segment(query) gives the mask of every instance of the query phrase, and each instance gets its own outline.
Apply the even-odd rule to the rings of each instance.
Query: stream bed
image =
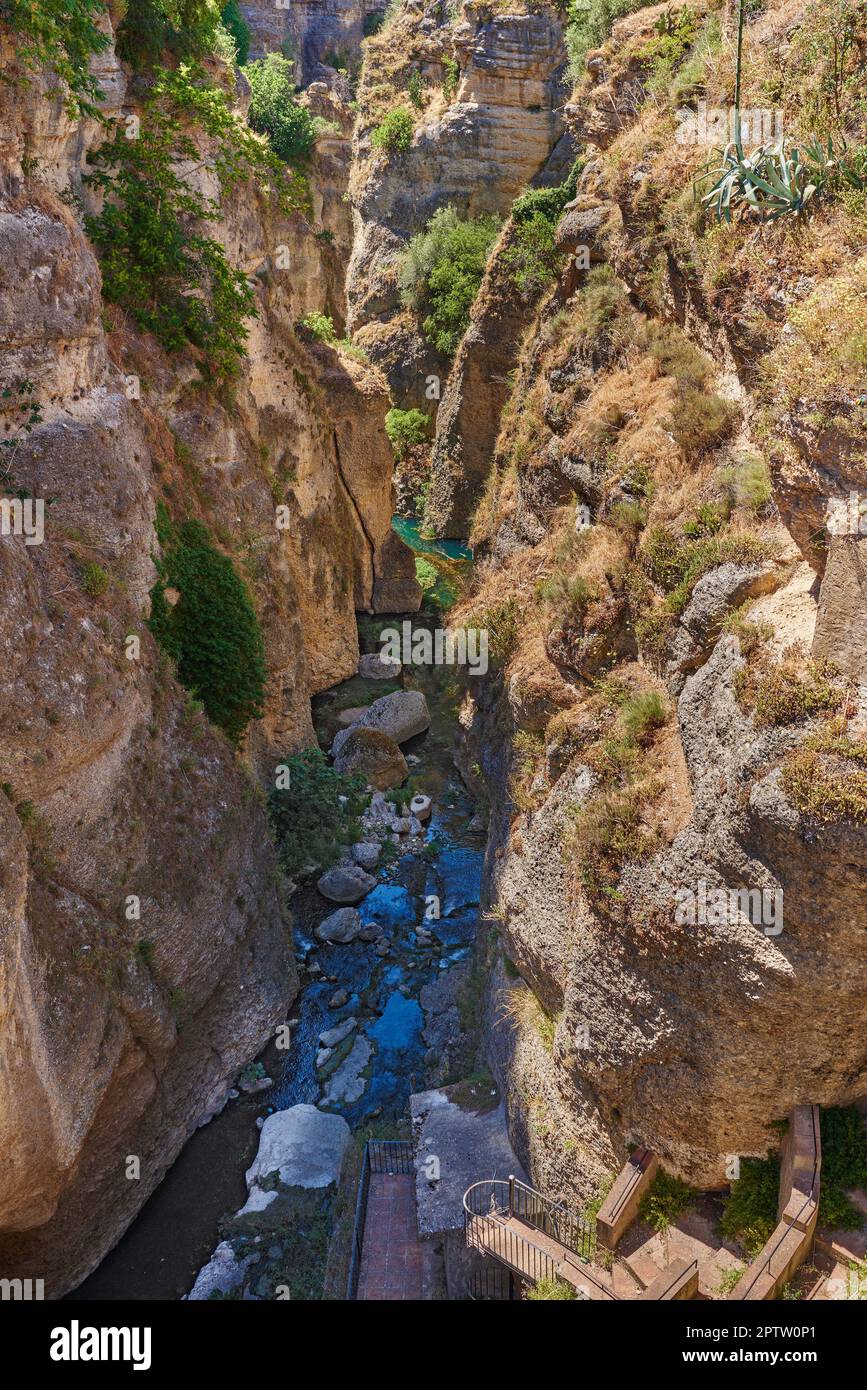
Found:
[[[263,1093],[231,1101],[219,1116],[194,1134],[123,1238],[69,1299],[179,1299],[187,1293],[218,1242],[220,1223],[247,1199],[244,1177],[258,1146],[257,1118],[304,1102],[343,1115],[353,1130],[375,1124],[379,1133],[408,1133],[408,1096],[443,1081],[456,1011],[456,990],[474,941],[484,849],[484,831],[452,758],[458,688],[453,669],[416,667],[404,669],[402,685],[424,691],[431,717],[431,728],[402,745],[411,771],[406,799],[419,790],[433,798],[432,816],[409,853],[397,847],[376,872],[377,885],[358,906],[365,923],[376,923],[388,945],[387,955],[372,941],[322,945],[314,936],[316,925],[336,907],[317,892],[314,879],[301,885],[291,899],[296,953],[301,964],[300,990],[291,1009],[292,1043],[282,1051],[271,1045],[260,1058],[275,1084]],[[414,626],[437,627],[470,566],[471,554],[461,543],[427,541],[419,536],[417,523],[396,518],[397,533],[438,569],[437,582],[427,586],[423,612],[412,617]],[[340,709],[367,703],[394,688],[391,683],[355,677],[313,699],[314,719],[321,745],[329,748]],[[326,1076],[315,1069],[319,1035],[352,1016],[358,1025],[336,1054]],[[378,633],[398,620],[381,616],[359,618],[361,650],[378,651]],[[439,899],[439,917],[424,916],[431,897]],[[346,991],[347,1001],[334,1009],[328,1004],[338,990]],[[430,933],[429,941],[417,934],[420,924]]]

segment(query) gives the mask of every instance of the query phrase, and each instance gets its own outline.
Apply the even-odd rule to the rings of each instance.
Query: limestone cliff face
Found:
[[[348,326],[387,375],[398,405],[417,404],[423,399],[425,377],[431,373],[445,377],[449,368],[401,316],[395,263],[409,236],[422,229],[437,209],[452,204],[462,216],[506,212],[515,196],[547,171],[548,182],[557,181],[569,147],[560,110],[564,97],[565,52],[561,23],[554,11],[494,13],[485,5],[470,3],[453,19],[439,2],[424,7],[417,3],[406,5],[384,32],[366,43],[350,187],[355,233],[347,280]],[[370,141],[384,110],[406,99],[406,86],[414,70],[421,74],[425,93],[409,149],[386,157]]]
[[[95,122],[71,122],[39,81],[27,91],[4,86],[0,127],[5,133],[0,209],[0,330],[3,386],[38,401],[42,417],[1,460],[26,495],[46,499],[44,543],[29,546],[20,534],[0,536],[3,748],[0,926],[0,1261],[4,1273],[43,1278],[57,1295],[88,1273],[131,1220],[196,1125],[220,1108],[237,1073],[274,1032],[297,988],[290,927],[256,773],[269,777],[276,756],[313,741],[309,696],[356,671],[356,610],[405,606],[417,594],[409,552],[391,539],[391,452],[382,424],[388,396],[378,373],[333,349],[307,347],[292,330],[299,316],[324,307],[333,247],[300,216],[276,218],[261,198],[238,190],[212,231],[255,284],[258,315],[251,324],[248,359],[231,396],[206,391],[191,355],[166,353],[101,300],[99,269],[78,212],[84,155],[99,133]],[[146,627],[157,543],[153,521],[157,500],[206,522],[249,584],[264,632],[268,678],[265,715],[251,727],[241,758],[189,703]],[[111,50],[102,56],[110,110],[135,109]],[[336,243],[341,232],[333,189],[314,198]],[[203,145],[202,187],[213,193],[207,145]],[[127,1176],[127,1156],[140,1159],[140,1176]],[[339,145],[317,157],[339,166]],[[278,530],[277,505],[289,516]]]
[[[240,8],[251,32],[250,57],[256,59],[271,51],[282,51],[295,60],[298,81],[305,86],[322,75],[321,69],[330,68],[333,73],[335,62],[344,67],[349,62],[357,62],[366,19],[383,13],[385,6],[382,0],[289,0],[277,5],[268,0],[256,0],[252,3],[241,3]]]
[[[763,1154],[773,1142],[768,1127],[800,1103],[849,1104],[867,1091],[865,910],[858,893],[867,855],[863,812],[828,808],[855,769],[845,750],[864,746],[862,541],[851,534],[820,539],[829,501],[867,484],[859,417],[847,380],[835,384],[827,342],[812,333],[821,305],[863,303],[863,275],[844,210],[832,205],[812,233],[829,259],[800,280],[780,237],[763,284],[745,269],[746,251],[705,271],[702,243],[653,220],[654,199],[674,199],[704,152],[671,148],[670,130],[634,90],[616,109],[609,99],[646,73],[639,58],[661,6],[624,20],[566,111],[577,137],[597,146],[557,233],[564,250],[582,242],[607,270],[562,280],[538,306],[494,453],[497,466],[477,530],[477,588],[456,618],[500,633],[499,669],[485,681],[468,680],[459,755],[466,778],[491,801],[486,942],[494,963],[488,999],[489,1057],[506,1094],[517,1150],[542,1188],[579,1202],[589,1198],[635,1142],[652,1147],[669,1169],[700,1186],[723,1184],[727,1155]],[[682,544],[717,504],[722,508],[702,571],[668,605],[648,576],[648,552],[668,534]],[[440,415],[438,444],[470,414],[477,386],[466,368],[484,324],[513,309],[506,295],[480,298]],[[625,691],[655,693],[667,709],[660,730],[642,744],[628,778],[615,773],[618,703]],[[742,913],[677,918],[679,891],[779,893],[780,929]],[[773,693],[815,678],[810,654],[837,666],[831,708],[773,702]],[[706,405],[681,430],[678,412],[689,397],[689,370],[702,374],[702,400],[714,400],[714,432],[696,449]],[[720,502],[731,479],[765,469],[773,492]],[[767,44],[798,21],[790,6],[769,6],[756,41]],[[597,870],[618,835],[624,839],[614,875],[600,890]],[[749,320],[749,308],[765,295],[780,305],[778,322]],[[472,485],[472,456],[441,505]],[[662,340],[687,354],[693,367],[676,366]],[[791,774],[802,765],[812,771],[809,792]],[[617,798],[637,787],[632,809]],[[486,295],[497,295],[490,262]],[[590,520],[576,525],[576,503]]]

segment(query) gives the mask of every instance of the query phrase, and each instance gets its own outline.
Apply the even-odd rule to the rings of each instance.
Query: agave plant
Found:
[[[775,143],[760,146],[747,156],[737,142],[729,144],[723,152],[721,165],[707,173],[706,177],[716,177],[709,192],[702,199],[702,203],[715,213],[719,221],[731,223],[733,211],[754,212],[769,221],[787,214],[801,215],[823,186],[828,176],[825,160],[812,158],[809,152],[789,145],[784,138]]]

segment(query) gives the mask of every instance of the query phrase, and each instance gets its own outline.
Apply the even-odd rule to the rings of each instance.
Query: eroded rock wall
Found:
[[[39,418],[28,433],[6,414],[11,449],[3,451],[4,486],[46,501],[42,544],[11,533],[1,536],[3,667],[0,683],[4,757],[0,881],[0,1263],[5,1276],[44,1278],[52,1296],[78,1283],[116,1241],[197,1125],[220,1108],[237,1073],[274,1032],[297,988],[290,924],[264,809],[260,776],[270,776],[275,757],[313,741],[309,697],[355,672],[358,652],[355,611],[417,596],[410,553],[391,540],[391,450],[382,425],[388,394],[378,373],[334,349],[305,346],[293,330],[302,314],[325,308],[341,230],[336,187],[341,142],[319,155],[332,186],[312,198],[323,224],[277,214],[249,187],[222,201],[221,220],[210,228],[257,289],[246,362],[230,393],[207,389],[192,354],[167,354],[101,297],[100,270],[80,220],[91,195],[80,181],[87,149],[101,137],[97,123],[71,121],[38,78],[29,88],[3,87],[0,127],[5,134],[0,205],[0,324],[2,387],[39,403]],[[160,499],[175,516],[199,516],[247,581],[263,628],[268,676],[265,711],[237,755],[191,702],[147,630],[157,542],[153,520]],[[111,49],[102,58],[109,114],[135,111],[135,98]],[[217,192],[205,141],[199,186]],[[140,1177],[128,1177],[127,1157],[140,1159]],[[289,516],[278,530],[277,505]]]

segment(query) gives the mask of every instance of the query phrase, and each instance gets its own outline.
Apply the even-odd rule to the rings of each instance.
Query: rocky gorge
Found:
[[[831,0],[767,0],[750,11],[738,90],[745,110],[780,106],[791,140],[826,142],[774,204],[715,215],[712,148],[688,134],[700,103],[728,111],[734,96],[737,5],[709,0],[569,8],[545,1],[239,4],[199,53],[183,46],[172,7],[153,4],[165,26],[159,61],[143,56],[126,6],[92,4],[91,107],[78,74],[0,14],[0,308],[3,511],[0,1033],[0,1274],[45,1278],[50,1295],[255,1299],[342,1297],[359,1147],[368,1136],[407,1137],[411,1095],[481,1076],[504,1100],[510,1143],[534,1187],[589,1213],[637,1146],[693,1193],[729,1193],[732,1161],[765,1162],[798,1105],[847,1112],[865,1099],[865,703],[863,558],[865,237],[864,6],[846,23]],[[127,281],[105,238],[136,234],[138,155],[104,164],[110,131],[155,159],[143,172],[175,200],[195,275],[162,318],[153,281]],[[204,1133],[235,1176],[189,1223],[188,1249],[155,1293],[121,1273],[125,1239],[167,1242],[149,1195],[167,1193]],[[383,637],[408,618],[411,630],[485,634],[482,664],[396,661]],[[28,499],[44,501],[44,542],[30,546],[8,521]],[[195,310],[245,304],[240,337]],[[279,125],[272,83],[292,117]]]

